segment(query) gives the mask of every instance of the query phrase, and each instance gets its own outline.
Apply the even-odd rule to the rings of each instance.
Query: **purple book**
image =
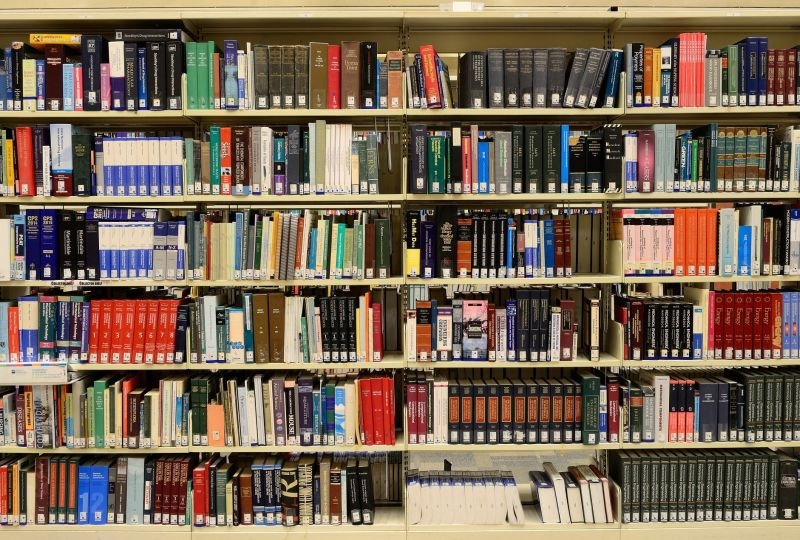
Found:
[[[421,255],[422,259],[421,264],[422,277],[427,278],[433,278],[436,274],[436,261],[438,251],[436,245],[436,223],[432,221],[422,221],[421,226]]]

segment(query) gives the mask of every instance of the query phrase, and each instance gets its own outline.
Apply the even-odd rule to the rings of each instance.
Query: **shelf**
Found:
[[[192,452],[215,453],[246,453],[250,454],[273,453],[356,453],[374,453],[379,452],[402,451],[406,450],[405,442],[402,434],[398,432],[395,445],[322,445],[312,446],[292,445],[278,446],[274,445],[268,446],[208,446],[192,445],[188,448]]]
[[[773,540],[777,538],[787,538],[796,537],[800,531],[800,521],[794,520],[758,520],[754,521],[736,521],[720,522],[716,521],[669,523],[650,523],[624,524],[619,532],[619,540],[660,540],[678,538],[682,540],[727,540],[743,536],[749,540]]]
[[[261,363],[239,364],[215,363],[203,363],[189,364],[188,369],[194,371],[214,371],[218,370],[243,371],[278,371],[323,370],[351,370],[374,369],[402,369],[407,366],[399,354],[386,356],[383,361],[375,362],[330,362],[324,363],[320,362],[300,363]]]
[[[137,364],[133,363],[129,364],[115,363],[69,363],[68,370],[74,372],[106,371],[113,370],[136,371],[150,371],[154,370],[165,371],[186,371],[188,368],[186,363],[148,364]]]
[[[693,7],[658,7],[654,8],[635,6],[622,8],[624,19],[620,25],[621,29],[678,27],[699,28],[701,32],[711,29],[749,27],[755,26],[767,32],[770,27],[785,28],[800,24],[800,10],[796,9],[796,4],[779,3],[786,7],[776,8],[777,2],[771,2],[769,7],[740,7],[745,3],[715,2],[724,7],[696,7],[690,2],[686,2]]]
[[[0,363],[0,384],[15,385],[31,385],[64,384],[68,382],[67,365],[65,362],[32,362],[30,363]]]
[[[120,205],[141,207],[156,205],[160,206],[182,204],[186,199],[182,196],[67,196],[63,197],[53,196],[36,196],[32,197],[10,196],[0,197],[0,203],[24,205],[50,205],[54,206],[69,205],[81,206],[98,205]]]
[[[144,110],[140,111],[20,111],[0,111],[0,122],[29,122],[52,121],[71,123],[96,122],[102,120],[115,122],[123,120],[127,122],[156,123],[160,121],[167,121],[172,124],[183,122],[188,122],[182,110],[167,110],[159,111]],[[75,17],[73,12],[69,17]]]
[[[405,194],[405,201],[420,203],[454,203],[478,206],[483,203],[501,204],[508,203],[523,203],[528,204],[543,203],[561,203],[565,205],[572,203],[595,203],[599,204],[609,200],[620,200],[624,197],[622,193],[546,193],[524,194]]]
[[[481,525],[475,524],[451,525],[409,525],[408,532],[408,539],[427,540],[434,537],[438,540],[483,540],[487,538],[511,538],[515,540],[529,540],[532,536],[537,534],[547,538],[585,538],[595,540],[619,540],[619,523],[603,523],[599,524],[583,523],[561,524],[542,524],[537,508],[526,504],[523,508],[525,523],[518,525]]]
[[[232,537],[238,537],[260,539],[273,536],[283,538],[300,538],[312,540],[316,538],[328,540],[348,540],[354,537],[372,538],[379,535],[382,540],[405,540],[406,533],[403,507],[376,507],[374,514],[374,525],[357,526],[345,524],[335,526],[331,525],[301,526],[288,527],[278,526],[203,527],[193,527],[192,532],[192,538],[206,540],[228,540]]]
[[[635,369],[688,368],[692,369],[703,368],[750,367],[791,366],[796,366],[800,365],[800,359],[794,358],[790,359],[752,360],[709,359],[701,360],[626,360],[621,363],[621,367]]]
[[[183,287],[196,284],[181,280],[164,280],[142,279],[105,279],[101,280],[30,280],[8,281],[0,282],[0,287]]]
[[[725,442],[679,442],[663,443],[659,442],[629,443],[622,443],[621,448],[627,450],[670,449],[717,449],[740,448],[789,448],[800,447],[800,441],[760,441],[756,442],[734,441],[727,441]]]
[[[16,539],[33,540],[52,540],[55,536],[61,540],[105,540],[109,538],[116,540],[146,540],[155,536],[169,540],[189,540],[193,535],[191,526],[135,525],[124,524],[126,525],[30,525],[18,527],[3,527],[4,533]]]
[[[792,192],[729,192],[663,192],[641,193],[625,193],[624,198],[625,202],[645,203],[652,202],[667,202],[671,201],[685,203],[705,203],[713,201],[736,201],[740,200],[749,201],[780,201],[793,200],[800,197],[800,193]]]
[[[220,109],[210,109],[206,110],[196,109],[185,110],[186,117],[201,119],[229,119],[233,120],[256,119],[267,119],[271,121],[278,120],[331,118],[338,119],[402,118],[405,113],[405,109],[258,109],[238,109],[234,110]]]
[[[347,194],[301,195],[248,195],[244,196],[228,195],[188,195],[181,198],[182,202],[194,204],[226,204],[246,206],[263,205],[319,205],[323,204],[344,205],[351,207],[358,207],[369,204],[402,203],[405,195],[397,193],[398,194],[377,194],[373,195]]]
[[[579,368],[594,367],[598,368],[607,367],[620,367],[620,361],[605,353],[601,353],[599,361],[591,361],[586,359],[585,355],[580,355],[578,359],[571,361],[543,362],[495,361],[471,361],[467,360],[457,361],[413,362],[408,362],[405,367],[417,369],[526,369]]]
[[[621,448],[619,443],[602,443],[595,445],[587,445],[579,444],[411,444],[407,445],[407,450],[411,452],[474,453],[511,453],[515,452],[534,453],[553,453],[607,450],[613,450]]]
[[[718,275],[710,276],[661,276],[654,275],[650,276],[623,276],[623,283],[730,283],[743,282],[747,283],[766,282],[795,282],[800,281],[800,275],[780,275],[758,276],[722,276]]]
[[[404,23],[410,27],[412,33],[417,30],[466,30],[470,28],[492,29],[497,28],[504,29],[522,27],[526,30],[537,29],[555,30],[564,29],[574,30],[578,28],[584,30],[590,29],[605,30],[624,16],[622,11],[609,11],[606,6],[581,8],[565,7],[558,8],[546,7],[528,7],[524,3],[513,7],[492,4],[484,8],[481,1],[481,10],[469,12],[444,11],[449,8],[449,3],[435,4],[431,8],[411,7],[404,13]]]
[[[184,446],[176,447],[160,447],[131,449],[127,448],[68,448],[64,447],[54,448],[31,448],[15,446],[2,446],[0,449],[0,454],[94,454],[117,455],[144,454],[142,455],[159,454],[187,454],[191,451],[189,447]]]
[[[553,278],[462,278],[437,278],[427,279],[407,277],[405,284],[412,285],[444,286],[451,285],[482,285],[494,287],[502,286],[513,287],[540,285],[550,285],[554,286],[561,285],[606,284],[617,283],[621,281],[619,276],[610,274],[578,274],[568,278],[563,277]]]
[[[800,106],[791,106],[785,105],[783,106],[705,107],[636,107],[626,108],[623,114],[626,120],[640,118],[649,120],[655,117],[670,119],[674,122],[680,122],[687,119],[716,117],[721,116],[729,117],[768,118],[782,118],[789,121],[791,117],[800,115]]]
[[[407,109],[407,116],[410,121],[436,121],[440,119],[488,119],[503,119],[510,118],[516,120],[523,119],[556,119],[568,117],[572,120],[584,117],[595,120],[605,118],[615,118],[624,114],[624,110],[620,108],[593,108],[589,109],[571,108],[486,108],[482,109],[460,108],[447,108],[443,109]]]
[[[395,287],[403,285],[406,280],[402,277],[380,278],[371,279],[303,279],[281,280],[274,279],[256,280],[190,280],[183,285],[207,287],[227,287],[290,286],[309,286],[313,287],[330,286],[362,286],[385,287]],[[162,282],[150,282],[159,284]]]

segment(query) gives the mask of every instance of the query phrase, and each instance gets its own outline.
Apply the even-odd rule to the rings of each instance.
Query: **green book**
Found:
[[[698,180],[698,164],[700,157],[698,156],[699,152],[699,143],[698,139],[691,139],[691,160],[690,179],[693,185],[696,187]],[[692,191],[696,191],[698,190],[693,188]]]
[[[376,240],[375,245],[375,263],[377,274],[377,278],[382,279],[390,278],[391,231],[391,226],[390,219],[386,218],[377,218],[375,221]]]
[[[184,148],[185,164],[183,194],[184,193],[188,195],[194,194],[198,191],[195,185],[195,179],[197,173],[195,165],[195,142],[192,138],[188,137],[184,139]],[[199,175],[198,178],[198,187],[199,185]]]
[[[39,301],[39,361],[50,361],[56,359],[56,329],[57,307],[57,297],[53,296],[40,296]]]
[[[188,105],[188,109],[198,109],[198,44],[197,42],[190,41],[185,44],[185,48],[186,60],[185,64],[186,70],[186,87]]]
[[[373,195],[380,193],[379,180],[378,135],[375,133],[368,133],[366,143],[366,175],[369,194]]]
[[[427,164],[427,179],[428,193],[435,194],[441,194],[445,192],[446,157],[446,137],[434,135],[427,138],[427,144],[426,148],[427,154],[426,158]]]
[[[85,414],[86,422],[85,431],[87,439],[86,444],[87,449],[96,447],[95,442],[95,394],[93,386],[89,386],[86,390],[86,401]]]
[[[211,60],[209,57],[209,49],[213,52],[213,47],[209,48],[207,43],[196,43],[196,80],[195,84],[196,98],[196,108],[201,110],[212,108],[209,104],[209,99],[211,95],[209,84],[209,80],[213,80],[213,69],[210,68],[211,64]],[[191,110],[191,98],[189,95],[189,107]],[[187,60],[187,70],[188,68],[188,58]],[[208,75],[211,71],[211,77]]]
[[[582,419],[583,424],[581,428],[582,443],[592,445],[599,443],[599,424],[600,402],[600,377],[591,373],[583,372],[578,375],[580,380],[582,395]]]
[[[343,277],[343,273],[346,247],[346,234],[347,226],[345,222],[341,222],[337,224],[336,233],[337,238],[336,259],[335,263],[336,265],[336,277]]]
[[[727,46],[728,56],[728,85],[727,89],[728,95],[728,106],[738,106],[739,102],[739,90],[738,86],[739,80],[739,70],[738,47],[736,44]]]
[[[353,255],[354,259],[353,264],[355,269],[355,273],[354,277],[357,279],[363,279],[364,275],[364,236],[365,228],[364,223],[356,222],[354,228],[355,232],[354,249]]]
[[[210,155],[210,186],[211,194],[220,195],[221,185],[221,153],[220,126],[210,126],[209,131]]]
[[[356,157],[358,164],[357,170],[359,191],[360,194],[367,194],[369,189],[367,178],[367,168],[366,141],[362,139],[363,140],[353,140],[351,147],[351,154]]]
[[[105,406],[106,390],[113,375],[107,375],[94,381],[93,387],[94,391],[94,408],[89,410],[94,412],[94,448],[105,448],[105,442],[104,436],[105,428]]]
[[[214,40],[207,42],[207,50],[208,64],[207,81],[206,85],[207,89],[208,102],[207,109],[219,109],[220,107],[219,98],[215,99],[215,84],[214,61],[214,54],[217,50]]]
[[[354,227],[346,227],[344,231],[344,243],[343,266],[343,277],[353,278],[355,274],[353,270],[354,256],[353,258],[354,235]]]

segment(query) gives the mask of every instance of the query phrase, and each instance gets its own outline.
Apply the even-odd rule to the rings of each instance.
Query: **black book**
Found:
[[[378,79],[377,66],[377,42],[361,42],[360,47],[360,94],[361,98],[360,108],[369,109],[377,108],[377,83]]]
[[[534,50],[530,48],[521,48],[519,51],[519,106],[527,108],[533,107],[533,93],[534,61]]]
[[[437,233],[438,235],[438,264],[440,277],[445,278],[450,278],[455,277],[456,243],[456,213],[455,208],[448,206],[444,206],[437,210],[436,222],[438,227]]]
[[[166,70],[165,81],[167,110],[180,110],[183,108],[182,99],[182,76],[184,72],[184,43],[180,41],[169,41],[166,45]]]
[[[503,49],[492,48],[487,50],[487,80],[488,100],[490,108],[502,108],[504,105],[504,66]]]
[[[356,327],[355,323],[356,319],[356,310],[358,301],[358,297],[347,297],[342,299],[344,305],[345,305],[347,325],[347,350],[348,360],[352,362],[357,361],[356,344],[357,337],[356,334]]]
[[[254,97],[255,103],[254,105],[256,109],[268,109],[270,106],[269,83],[269,53],[268,46],[263,44],[253,44],[254,70]]]
[[[535,48],[533,52],[532,94],[532,106],[538,108],[547,106],[549,100],[548,95],[548,67],[549,51],[545,48]]]
[[[126,42],[123,47],[124,61],[125,89],[125,110],[132,111],[137,109],[138,94],[137,79],[137,64],[138,44],[135,42]]]
[[[473,387],[471,380],[464,378],[457,381],[459,389],[460,403],[459,444],[474,444],[474,410]]]
[[[148,81],[148,110],[164,110],[166,106],[166,44],[162,42],[147,42],[147,49]]]
[[[325,362],[331,362],[331,345],[332,339],[331,332],[330,297],[319,297],[318,301],[320,309],[320,319],[322,338],[323,360]]]
[[[295,108],[301,109],[309,107],[309,45],[296,45],[294,48],[294,90],[295,94],[294,98]]]
[[[300,187],[302,176],[302,145],[301,129],[299,125],[290,125],[287,127],[286,148],[286,182],[289,195],[296,195],[300,194]]]
[[[539,438],[538,442],[542,444],[548,444],[552,442],[550,435],[550,427],[552,407],[551,403],[552,399],[551,394],[551,390],[549,382],[543,379],[537,379],[536,383],[538,387],[539,401]]]
[[[514,444],[523,444],[526,440],[526,425],[527,413],[526,408],[527,404],[526,395],[526,385],[521,379],[511,379],[513,396],[512,405],[512,440]]]
[[[349,457],[347,461],[346,471],[347,483],[347,506],[350,522],[351,524],[356,525],[362,524],[362,517],[360,497],[360,481],[358,471],[358,462],[356,457]]]
[[[459,108],[482,108],[486,107],[486,102],[487,88],[486,83],[487,57],[485,52],[481,51],[470,51],[461,56],[459,60],[459,73],[458,77],[459,85]]]
[[[411,125],[411,134],[409,154],[409,163],[410,167],[409,176],[409,192],[413,194],[423,194],[427,193],[427,166],[426,162],[427,154],[427,129],[425,125],[417,124]]]
[[[548,52],[547,75],[546,89],[547,95],[547,107],[563,107],[566,85],[567,51],[563,48],[551,48]]]
[[[375,503],[373,489],[373,482],[369,460],[364,457],[358,459],[358,477],[360,486],[359,499],[362,522],[365,525],[372,525],[374,521]]]
[[[542,172],[543,192],[550,193],[556,193],[560,192],[561,164],[560,158],[561,154],[561,135],[559,126],[549,125],[542,126]]]
[[[603,170],[604,166],[603,141],[602,137],[595,135],[589,135],[586,140],[586,167],[585,190],[590,193],[599,193],[603,192]]]
[[[510,380],[506,378],[502,378],[497,381],[499,388],[498,392],[500,405],[499,410],[499,443],[504,444],[510,444],[514,442],[513,431],[513,409],[514,391],[513,386]]]
[[[585,48],[578,48],[575,53],[572,62],[563,98],[563,107],[574,107],[576,102],[581,80],[586,66],[589,50]]]
[[[461,404],[459,383],[454,379],[448,379],[448,444],[458,444],[460,439],[460,412]]]
[[[516,343],[516,358],[520,361],[528,361],[530,358],[530,333],[531,317],[530,304],[532,301],[532,291],[527,289],[520,289],[515,292],[517,303],[517,317],[515,341]]]
[[[504,91],[504,107],[519,107],[520,73],[520,51],[517,49],[503,49],[504,73],[503,81]]]
[[[632,59],[632,84],[633,106],[644,106],[644,51],[645,47],[643,43],[631,43]],[[677,65],[677,61],[672,63]]]
[[[473,444],[487,444],[487,401],[488,387],[486,383],[478,378],[473,381],[473,401],[474,405],[473,440]]]
[[[622,187],[622,172],[623,146],[623,139],[620,124],[607,124],[602,128],[603,140],[603,189],[610,192],[619,191]]]
[[[529,379],[522,381],[526,388],[526,408],[525,431],[525,443],[530,444],[534,444],[538,442],[539,426],[539,420],[538,416],[539,410],[539,388],[535,381]]]
[[[336,327],[339,331],[339,362],[348,362],[348,343],[350,326],[355,324],[355,318],[348,320],[347,315],[347,298],[338,296],[336,304],[338,323]]]
[[[99,265],[99,242],[98,221],[88,220],[85,223],[85,250],[86,261],[85,263],[86,275],[85,279],[92,280],[96,280],[100,278]]]
[[[75,266],[76,270],[76,278],[80,280],[86,279],[86,268],[87,262],[86,255],[87,251],[86,240],[86,225],[85,214],[81,213],[76,213],[75,220],[75,249],[74,249],[76,260]]]
[[[60,210],[61,230],[61,238],[59,258],[61,264],[60,279],[69,280],[76,279],[76,248],[75,244],[76,240],[76,213],[71,210]]]
[[[297,461],[293,459],[284,463],[280,470],[280,504],[282,512],[283,526],[293,526],[299,524],[299,481]]]
[[[576,193],[581,193],[585,191],[586,181],[587,157],[586,149],[587,145],[586,137],[581,135],[570,137],[569,152],[569,183],[570,191]]]
[[[282,98],[282,108],[289,109],[293,109],[297,107],[295,100],[295,47],[292,45],[280,46],[281,52],[281,67],[280,76],[281,80],[280,87]]]
[[[523,193],[542,193],[544,188],[543,175],[543,158],[542,156],[543,130],[542,126],[530,125],[524,126],[524,160]]]
[[[539,351],[539,360],[544,361],[548,360],[547,355],[549,350],[550,338],[550,315],[551,311],[550,292],[548,289],[538,289],[539,301]]]
[[[513,125],[511,128],[511,172],[512,194],[524,193],[523,189],[525,168],[525,128],[521,125]]]
[[[595,82],[599,73],[605,51],[602,49],[593,47],[589,49],[584,69],[579,82],[575,99],[574,106],[578,108],[588,108]]]
[[[83,74],[83,102],[85,111],[101,111],[101,63],[108,63],[108,50],[107,43],[104,37],[99,35],[81,35],[81,67]]]
[[[282,59],[282,47],[279,45],[267,45],[268,59],[267,65],[268,73],[268,86],[269,104],[268,108],[278,109],[283,108],[282,79],[283,60]]]
[[[590,93],[588,107],[593,108],[597,106],[600,94],[600,91],[603,87],[608,74],[608,67],[612,55],[611,51],[604,49],[599,69]]]

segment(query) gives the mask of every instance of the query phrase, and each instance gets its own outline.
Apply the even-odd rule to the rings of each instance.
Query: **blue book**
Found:
[[[490,193],[490,187],[489,183],[490,177],[489,141],[478,141],[478,150],[477,163],[478,167],[477,176],[478,182],[477,193],[482,194],[486,194]]]
[[[242,279],[242,251],[243,229],[244,225],[243,221],[244,217],[242,212],[235,212],[235,233],[234,266],[234,279]]]
[[[88,361],[89,337],[89,324],[83,324],[81,327],[81,334],[80,338],[81,342],[80,349],[80,362],[84,363]],[[84,321],[90,321],[90,302],[81,302],[82,320]]]
[[[45,59],[36,59],[35,71],[36,81],[36,111],[44,111],[46,107],[45,100]],[[63,64],[65,78],[64,79],[64,83],[66,86],[66,67],[72,64]],[[63,104],[66,105],[67,94],[64,91],[63,100]],[[74,102],[72,103],[73,109],[68,109],[64,108],[64,110],[74,110]]]
[[[606,433],[608,428],[607,419],[608,414],[607,411],[607,402],[602,399],[605,395],[607,399],[607,386],[601,384],[599,388],[600,404],[598,416],[598,431],[601,437],[600,442],[605,442],[602,438],[602,434]],[[607,435],[606,440],[607,442]]]
[[[340,278],[343,276],[344,257],[344,247],[346,227],[346,223],[338,223],[336,232],[337,240],[336,274],[335,277]]]
[[[536,220],[526,219],[523,223],[523,234],[525,234],[524,262],[525,264],[525,277],[534,277],[534,270],[537,266],[535,258],[536,246]],[[531,234],[526,234],[528,230],[532,230],[535,232]],[[530,240],[534,240],[531,244]]]
[[[625,178],[626,192],[630,193],[634,193],[638,191],[638,164],[636,160],[628,159],[624,161],[625,169]],[[627,148],[629,146],[628,139],[634,139],[631,147],[636,148],[636,143],[637,135],[634,133],[629,133],[624,136],[624,144],[623,148]]]
[[[544,243],[543,247],[545,270],[545,277],[555,277],[555,248],[554,225],[554,220],[550,219],[543,220],[544,232]]]
[[[59,241],[59,223],[58,210],[50,208],[45,208],[40,210],[40,242],[39,246],[40,252],[41,275],[40,279],[49,280],[53,280],[59,278],[59,265],[58,256],[60,248]]]
[[[701,328],[699,332],[693,332],[692,337],[692,347],[693,353],[692,358],[698,360],[703,358],[703,329]],[[702,318],[703,312],[703,308],[699,306],[694,306],[693,313],[694,318]]]
[[[168,196],[172,195],[172,181],[170,176],[171,170],[169,163],[169,137],[158,137],[157,139],[159,147],[159,194],[162,195]]]
[[[345,391],[344,384],[337,384],[334,389],[334,424],[335,444],[342,445],[345,443]]]
[[[314,388],[312,392],[313,400],[312,433],[313,431],[313,445],[317,446],[322,443],[322,404],[321,400],[323,393],[322,388]]]
[[[506,276],[512,278],[516,276],[516,264],[515,260],[516,250],[516,238],[514,234],[511,234],[512,228],[515,224],[513,218],[508,218],[508,220],[505,239],[506,239],[506,246],[505,250],[506,256],[505,264],[507,271]],[[516,234],[518,235],[522,232],[514,230]]]
[[[800,357],[800,331],[797,326],[800,326],[800,292],[796,291],[790,291],[789,294],[790,298],[791,310],[791,358],[796,358]]]
[[[99,221],[134,221],[153,222],[158,221],[160,213],[160,209],[150,208],[102,207],[96,206],[89,206],[86,210],[86,220]]]
[[[791,325],[792,315],[791,296],[790,292],[783,292],[781,296],[781,307],[782,305],[781,319],[783,323],[781,359],[791,358],[792,339],[791,341]]]
[[[58,296],[56,314],[56,336],[55,341],[56,355],[59,362],[66,362],[69,358],[69,347],[71,324],[71,304],[70,297]]]
[[[33,280],[42,279],[41,266],[41,252],[40,248],[41,226],[41,217],[42,209],[25,209],[25,216],[26,223],[25,230],[25,263],[27,271],[27,280]]]
[[[148,79],[147,72],[147,52],[145,47],[137,47],[137,110],[148,110],[148,90],[147,85]]]
[[[757,54],[756,59],[757,63],[758,85],[758,106],[767,106],[767,71],[768,38],[763,36],[755,38],[757,41]]]
[[[309,240],[309,250],[307,271],[313,276],[315,271],[316,263],[316,251],[318,231],[315,227],[311,232]]]
[[[8,308],[12,305],[10,301],[0,301],[0,362],[9,362],[8,332]]]
[[[507,340],[506,346],[507,352],[507,360],[512,361],[516,360],[516,352],[517,314],[517,300],[512,298],[506,301],[506,318]]]
[[[90,502],[92,465],[90,461],[79,464],[78,469],[77,500],[77,523],[80,525],[86,525],[92,523],[90,519]]]
[[[107,512],[108,505],[109,475],[109,461],[98,460],[91,467],[90,493],[89,504],[89,523],[95,525],[106,524],[108,519]]]
[[[569,193],[569,125],[563,124],[561,126],[561,140],[560,149],[561,153],[560,158],[560,175],[561,193]]]
[[[239,109],[238,66],[238,44],[237,40],[224,40],[223,45],[223,96],[225,101],[223,108],[230,109]]]
[[[4,61],[0,63],[0,111],[4,111],[6,106],[5,93],[5,89],[7,85],[8,76],[5,70],[5,65]]]
[[[615,107],[617,96],[619,92],[619,86],[620,74],[622,69],[623,51],[616,49],[611,49],[604,86],[598,106],[602,107],[611,108]]]
[[[70,63],[64,63],[62,66],[62,105],[64,111],[75,111],[75,88],[74,75],[75,65]],[[37,87],[38,87],[38,59],[37,61]],[[38,88],[37,89],[37,110],[38,108]],[[44,78],[42,72],[42,84],[44,84]]]
[[[172,185],[172,194],[176,196],[182,196],[184,192],[183,186],[184,180],[184,168],[183,163],[184,159],[184,139],[179,136],[174,136],[170,138],[171,156],[170,164]]]
[[[747,276],[751,275],[752,243],[752,226],[740,225],[738,229],[738,237],[737,274],[743,276]]]
[[[740,85],[740,93],[743,88],[746,96],[746,106],[754,106],[758,105],[759,99],[759,74],[758,63],[759,51],[758,38],[754,37],[748,37],[738,42],[744,45],[744,50],[740,49],[739,62],[743,64],[744,72],[744,85]]]
[[[331,382],[326,385],[325,412],[326,410],[326,426],[327,444],[332,445],[336,444],[335,435],[335,424],[336,426],[335,417],[335,383]]]
[[[246,100],[245,102],[246,91],[245,87],[246,81],[246,72],[240,72],[238,69],[239,62],[246,66],[246,56],[244,51],[237,50],[237,80],[238,108],[246,109]]]
[[[39,359],[39,311],[38,298],[35,296],[23,296],[18,299],[19,315],[20,349],[22,362],[37,362]]]
[[[148,196],[149,187],[151,182],[151,169],[147,162],[148,148],[146,138],[138,137],[135,143],[139,151],[136,155],[134,162],[135,172],[135,188],[133,191],[133,195]]]
[[[6,47],[4,50],[4,60],[6,76],[6,83],[4,96],[5,100],[5,110],[9,111],[13,111],[13,89],[14,71],[12,51],[11,47]]]
[[[254,363],[254,338],[253,315],[253,302],[252,293],[246,292],[242,294],[244,315],[244,334],[245,356],[245,363]]]

